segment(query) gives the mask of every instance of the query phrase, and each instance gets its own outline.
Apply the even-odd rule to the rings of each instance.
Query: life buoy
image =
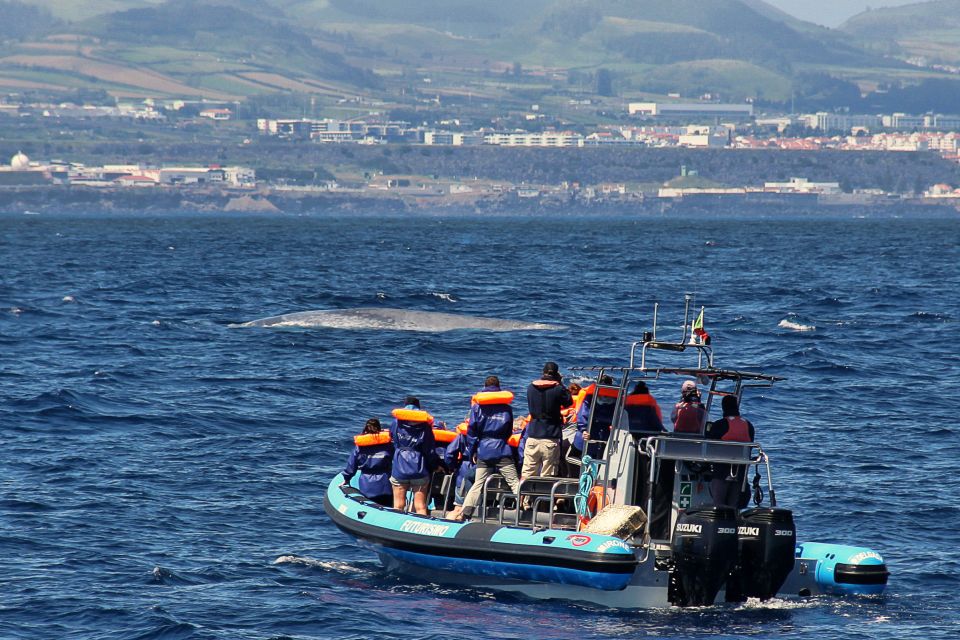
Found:
[[[354,441],[356,445],[361,447],[386,444],[391,442],[390,432],[384,431],[376,433],[362,434],[354,436]]]
[[[439,443],[450,444],[457,436],[457,432],[444,429],[433,429],[433,433],[435,441]]]
[[[600,485],[595,485],[591,490],[588,496],[587,503],[588,515],[579,517],[582,526],[588,524],[591,519],[596,516],[600,509],[606,506],[608,502],[605,493],[605,488]]]
[[[392,410],[391,415],[399,421],[418,423],[426,423],[432,425],[435,419],[427,412],[422,410],[399,408]]]
[[[511,404],[514,398],[514,394],[509,391],[498,391],[494,392],[478,392],[472,397],[472,401],[477,404],[482,405]]]

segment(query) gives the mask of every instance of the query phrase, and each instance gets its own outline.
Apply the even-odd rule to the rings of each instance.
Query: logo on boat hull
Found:
[[[444,536],[450,528],[449,525],[441,525],[409,519],[401,524],[399,528],[401,531],[420,535],[439,536]]]
[[[587,535],[575,534],[571,534],[566,538],[573,546],[578,547],[583,546],[591,542],[591,537]]]
[[[613,548],[621,549],[627,551],[631,551],[631,548],[626,544],[620,540],[608,540],[603,542],[597,547],[597,551],[601,553]]]

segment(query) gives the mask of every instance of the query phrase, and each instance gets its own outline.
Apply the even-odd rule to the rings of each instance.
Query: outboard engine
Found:
[[[777,593],[794,567],[796,532],[791,510],[777,508],[754,508],[743,512],[738,520],[739,561],[727,581],[726,598],[727,602],[741,602],[751,597],[767,600]]]
[[[713,604],[717,594],[737,559],[737,523],[735,509],[718,506],[686,511],[680,515],[675,526],[671,548],[674,565],[670,578],[669,599],[672,604],[679,606],[708,606]]]

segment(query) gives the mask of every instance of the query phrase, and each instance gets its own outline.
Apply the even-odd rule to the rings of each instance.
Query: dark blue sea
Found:
[[[0,217],[0,638],[181,639],[668,638],[960,638],[960,503],[957,480],[960,461],[958,323],[960,316],[960,219],[682,220],[647,218],[390,218],[52,215]],[[794,510],[801,539],[871,546],[884,555],[893,575],[884,599],[817,598],[683,611],[619,612],[421,583],[385,573],[376,558],[330,524],[321,507],[325,484],[343,465],[354,435],[370,415],[385,419],[405,394],[415,393],[436,416],[456,423],[489,372],[520,393],[549,358],[562,366],[620,362],[650,323],[653,302],[661,301],[661,331],[679,331],[683,293],[696,293],[721,364],[784,375],[787,381],[745,397],[743,408],[772,459],[780,504]],[[564,331],[403,332],[380,329],[271,329],[231,325],[288,312],[361,307],[396,308],[563,324]],[[674,382],[651,385],[662,406],[674,401],[678,391]]]

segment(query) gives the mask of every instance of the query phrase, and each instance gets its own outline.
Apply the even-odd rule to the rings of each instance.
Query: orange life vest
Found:
[[[426,423],[432,426],[434,419],[428,412],[417,409],[411,409],[399,408],[393,410],[391,414],[396,419],[400,421],[415,423]]]
[[[746,420],[739,416],[729,416],[725,418],[727,422],[728,427],[727,431],[721,439],[724,441],[747,442],[751,441],[749,430],[749,426]]]
[[[355,435],[354,441],[357,446],[367,446],[387,444],[391,442],[391,437],[389,431],[383,431],[376,433]]]
[[[674,432],[679,433],[701,433],[702,426],[703,405],[697,402],[681,402],[676,405],[677,413],[676,421],[674,427]]]
[[[462,435],[466,435],[468,430],[468,423],[465,421],[457,425],[456,429],[457,433]]]
[[[514,394],[509,391],[490,391],[488,392],[477,392],[472,398],[472,402],[481,405],[511,404],[514,398]]]
[[[662,415],[661,410],[658,404],[651,394],[631,394],[626,397],[625,402],[625,406],[650,406],[654,408],[658,418],[662,423]]]
[[[596,394],[597,390],[596,384],[591,384],[580,392],[577,397],[583,396],[583,399],[580,400],[580,404],[588,397]],[[616,398],[619,394],[618,389],[606,388],[599,388],[599,395],[602,397],[609,397]]]
[[[434,438],[437,443],[450,444],[456,437],[458,432],[444,429],[433,429]]]

